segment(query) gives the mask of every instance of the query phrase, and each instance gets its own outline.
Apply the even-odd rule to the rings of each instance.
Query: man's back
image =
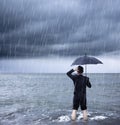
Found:
[[[90,81],[89,83],[89,78],[82,75],[75,75],[74,82],[75,87],[74,92],[78,94],[80,93],[84,93],[85,95],[86,91],[86,86],[90,88],[91,86]]]
[[[91,88],[91,83],[89,82],[89,78],[80,74],[81,75],[75,74],[77,75],[74,75],[71,73],[75,71],[73,70],[71,70],[67,72],[67,75],[73,80],[75,88],[74,89],[74,94],[77,94],[84,93],[85,95],[86,91],[86,86],[90,88]]]

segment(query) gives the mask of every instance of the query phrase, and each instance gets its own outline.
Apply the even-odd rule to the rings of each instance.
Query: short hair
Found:
[[[82,66],[78,66],[78,73],[83,73],[84,72],[84,68]]]

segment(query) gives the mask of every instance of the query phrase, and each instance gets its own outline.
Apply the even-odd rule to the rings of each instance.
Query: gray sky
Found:
[[[32,58],[47,58],[53,56],[61,58],[62,57],[76,57],[83,54],[87,53],[88,55],[99,56],[103,57],[105,55],[111,56],[112,55],[120,55],[120,15],[120,1],[118,0],[2,0],[0,3],[0,57],[3,58],[27,58],[25,57]]]

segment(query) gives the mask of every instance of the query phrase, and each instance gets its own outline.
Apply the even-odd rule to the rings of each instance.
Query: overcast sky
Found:
[[[57,58],[62,59],[67,57],[71,58],[75,58],[86,53],[93,56],[104,58],[109,58],[117,64],[118,64],[117,60],[120,56],[120,9],[119,4],[120,6],[120,0],[1,0],[0,3],[0,57],[1,59],[0,63],[3,66],[1,71],[7,70],[3,68],[8,66],[9,62],[6,58],[13,59],[18,59],[25,60],[29,59],[34,58],[32,64],[36,63],[36,59],[44,59],[44,61],[48,60],[51,56]],[[2,63],[3,59],[4,59],[6,63]],[[14,71],[19,71],[16,67]],[[18,62],[12,61],[17,65]],[[14,64],[8,67],[14,67]],[[65,65],[69,63],[64,62]],[[119,68],[117,72],[120,72]],[[41,64],[38,66],[41,67]]]

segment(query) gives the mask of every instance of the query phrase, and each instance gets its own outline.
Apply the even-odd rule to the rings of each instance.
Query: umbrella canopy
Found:
[[[72,64],[73,65],[80,65],[93,64],[103,64],[101,61],[94,57],[90,57],[86,55],[81,57],[80,57],[75,60]]]
[[[94,57],[87,56],[85,53],[85,56],[82,56],[76,59],[72,64],[73,65],[85,65],[85,73],[87,77],[87,64],[103,64],[101,61]]]

